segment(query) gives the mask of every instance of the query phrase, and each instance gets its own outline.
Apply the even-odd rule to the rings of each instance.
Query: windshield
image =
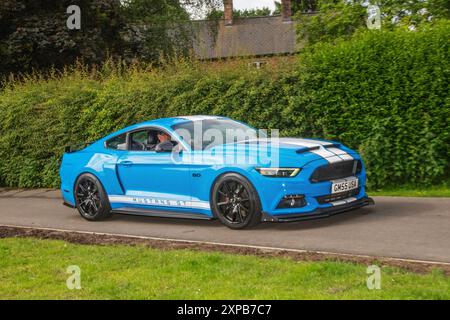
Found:
[[[258,138],[258,131],[252,127],[236,121],[228,119],[209,119],[207,120],[188,121],[172,126],[172,129],[177,132],[178,135],[194,150],[206,150],[221,144],[228,143],[239,142]]]

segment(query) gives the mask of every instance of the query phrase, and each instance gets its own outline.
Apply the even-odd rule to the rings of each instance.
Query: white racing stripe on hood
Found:
[[[344,160],[353,160],[353,157],[346,152],[340,149],[333,147],[329,148],[328,149],[328,150],[334,153],[339,156]]]
[[[322,147],[319,149],[309,151],[311,152],[318,155],[322,157],[330,163],[334,163],[343,161],[343,159],[333,153]]]
[[[303,147],[319,147],[319,149],[313,150],[308,151],[310,152],[319,155],[330,163],[334,163],[344,161],[342,160],[347,160],[342,157],[335,154],[328,149],[324,148],[324,145],[331,144],[327,142],[318,141],[314,141],[305,139],[295,138],[280,138],[280,144],[288,144]],[[347,155],[343,150],[343,152]]]

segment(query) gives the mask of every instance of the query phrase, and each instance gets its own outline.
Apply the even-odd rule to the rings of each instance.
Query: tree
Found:
[[[188,24],[182,24],[191,18],[186,8],[190,8],[192,12],[196,10],[211,10],[218,5],[217,0],[52,0],[0,0],[0,81],[5,74],[18,72],[27,73],[33,70],[47,70],[52,67],[59,69],[80,59],[89,64],[100,64],[108,57],[130,61],[137,59],[141,61],[157,61],[161,54],[167,56],[179,52],[188,53],[191,43],[188,39],[192,32]],[[70,5],[78,5],[81,10],[81,30],[69,30],[65,24],[68,18],[67,9]]]
[[[305,15],[298,11],[295,18],[299,21],[298,28],[298,35],[300,39],[306,41],[311,44],[318,42],[328,42],[333,41],[338,38],[346,38],[350,37],[358,30],[363,30],[367,29],[367,7],[372,1],[360,0],[319,0],[317,3],[318,12],[313,15]],[[433,23],[441,19],[449,19],[449,2],[444,0],[379,0],[373,2],[379,6],[381,12],[382,28],[387,30],[399,27],[404,27],[413,30]]]
[[[264,8],[248,9],[243,9],[233,10],[233,17],[238,18],[251,17],[270,16],[273,14],[269,7],[262,7]],[[206,18],[206,19],[211,20],[220,19],[224,17],[224,11],[222,10],[212,9],[214,10],[210,11]]]
[[[53,66],[59,68],[74,62],[77,58],[81,58],[90,63],[98,63],[104,60],[108,53],[114,54],[120,47],[120,30],[125,22],[119,14],[120,0],[63,0],[59,1],[47,0],[36,1],[32,0],[3,0],[0,4],[0,73],[17,72],[28,72],[34,69],[47,69]],[[78,5],[81,9],[81,30],[69,30],[65,24],[69,16],[66,11],[68,6],[73,4]]]
[[[292,0],[291,2],[291,6],[292,14],[296,14],[297,12],[308,13],[315,12],[317,9],[317,0]],[[275,5],[275,9],[274,14],[281,14],[281,2],[279,1],[274,1]]]
[[[365,25],[366,17],[366,8],[359,4],[344,0],[322,0],[318,2],[319,13],[312,15],[304,15],[298,11],[295,18],[299,21],[298,28],[298,35],[300,39],[305,40],[312,44],[318,42],[328,42],[336,38],[350,36],[358,29]]]
[[[162,56],[171,56],[176,53],[187,54],[190,48],[191,42],[192,31],[186,23],[190,17],[185,7],[177,0],[126,0],[122,2],[121,13],[126,22],[126,26],[123,29],[122,34],[125,41],[123,52],[124,58],[131,59],[138,59],[142,61],[156,61]]]

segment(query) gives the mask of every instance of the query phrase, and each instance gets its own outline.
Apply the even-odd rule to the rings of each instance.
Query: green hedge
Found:
[[[163,69],[115,71],[106,67],[100,72],[90,72],[78,69],[49,80],[32,79],[6,87],[0,94],[0,184],[4,186],[25,187],[56,187],[58,183],[58,166],[65,145],[95,140],[124,126],[143,120],[175,115],[198,114],[220,114],[246,121],[257,127],[281,129],[282,135],[316,137],[338,140],[361,152],[366,162],[370,186],[427,185],[449,181],[450,107],[448,92],[449,60],[448,50],[449,28],[444,26],[433,30],[414,32],[368,32],[357,36],[351,40],[334,45],[318,45],[300,55],[288,65],[277,66],[260,71],[249,69],[245,62],[177,64]]]

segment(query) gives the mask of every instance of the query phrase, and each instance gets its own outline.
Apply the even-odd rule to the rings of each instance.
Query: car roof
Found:
[[[130,131],[141,128],[144,128],[148,126],[157,126],[162,127],[168,129],[174,125],[191,121],[196,121],[220,119],[231,119],[226,117],[220,116],[198,115],[193,115],[189,116],[182,116],[163,118],[141,122],[127,127],[108,135],[100,140],[101,141],[107,140],[113,137],[121,134]]]
[[[165,118],[158,119],[142,122],[137,124],[130,127],[128,128],[134,127],[138,128],[143,127],[155,125],[164,127],[168,128],[174,125],[190,121],[215,120],[213,119],[230,119],[225,117],[220,116],[198,115],[193,115],[191,116],[181,116]]]

